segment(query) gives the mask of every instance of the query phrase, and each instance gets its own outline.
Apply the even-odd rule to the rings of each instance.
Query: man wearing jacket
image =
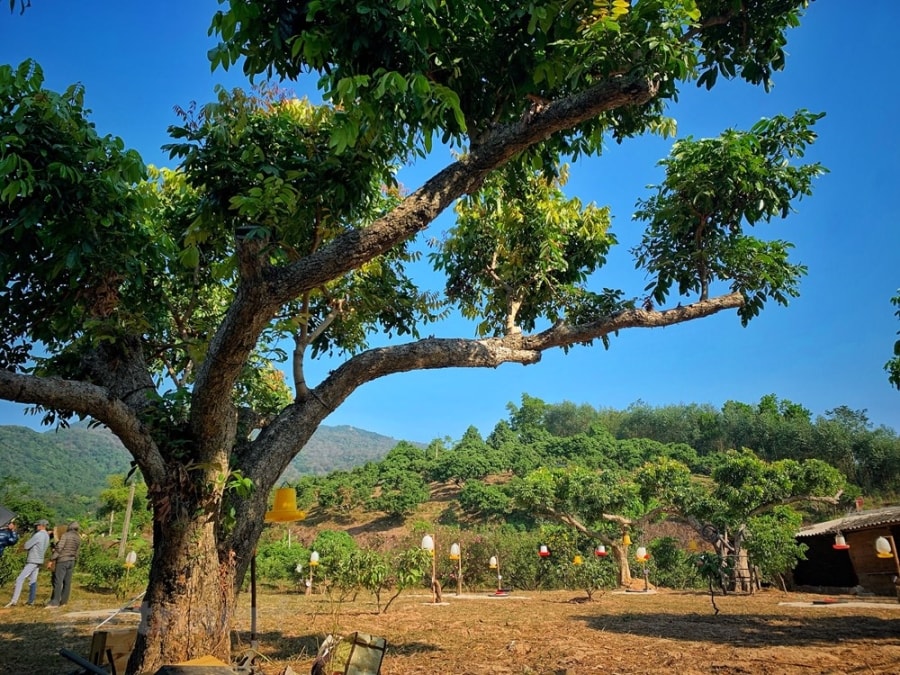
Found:
[[[13,607],[17,604],[26,578],[30,578],[29,604],[33,604],[36,594],[38,573],[43,563],[50,539],[47,529],[50,523],[42,518],[35,523],[36,531],[23,546],[27,552],[25,565],[16,580],[12,599],[5,607]]]
[[[6,548],[12,546],[18,542],[19,538],[15,522],[11,521],[0,528],[0,556],[2,556]]]
[[[79,531],[80,527],[78,522],[74,521],[69,523],[67,530],[60,538],[51,557],[56,563],[53,574],[54,585],[52,597],[46,608],[57,608],[68,603],[74,567],[81,541]]]

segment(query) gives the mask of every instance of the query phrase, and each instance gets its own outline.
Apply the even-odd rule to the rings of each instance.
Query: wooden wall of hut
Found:
[[[900,534],[898,528],[881,527],[870,529],[844,533],[847,542],[850,546],[848,552],[860,584],[865,590],[878,595],[892,596],[897,594],[894,578],[900,576],[900,568],[896,554],[889,558],[881,558],[876,555],[875,540],[880,536],[893,536],[896,543]]]

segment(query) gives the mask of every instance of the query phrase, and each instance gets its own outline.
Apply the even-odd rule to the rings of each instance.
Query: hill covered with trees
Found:
[[[720,409],[695,404],[655,408],[639,402],[624,410],[598,409],[569,402],[551,405],[525,394],[519,407],[511,404],[509,419],[499,421],[485,438],[473,426],[455,443],[434,440],[426,449],[401,442],[380,462],[297,481],[298,502],[310,512],[316,536],[332,522],[360,521],[360,513],[382,514],[382,525],[390,530],[405,521],[411,531],[389,539],[415,543],[413,534],[444,528],[442,540],[452,537],[483,552],[502,551],[509,583],[530,587],[541,583],[532,557],[539,541],[561,553],[558,576],[567,574],[564,561],[591,557],[595,546],[603,546],[616,561],[621,582],[629,582],[629,550],[625,535],[653,550],[654,574],[676,581],[689,577],[685,551],[689,545],[710,551],[710,571],[719,575],[725,560],[734,585],[748,586],[752,571],[774,580],[791,568],[804,552],[793,536],[803,523],[826,520],[849,509],[860,495],[871,505],[895,499],[900,483],[900,439],[892,428],[873,428],[863,412],[840,406],[815,419],[803,406],[769,394],[754,405],[730,401]],[[658,539],[659,523],[679,523],[687,534],[678,541]],[[371,543],[390,541],[377,535],[363,537]],[[370,535],[375,527],[350,528]]]
[[[128,473],[131,459],[119,440],[105,428],[76,424],[69,427],[39,432],[23,426],[0,426],[0,479],[11,479],[19,485],[26,486],[30,494],[46,503],[47,507],[59,513],[61,517],[76,516],[92,511],[101,492],[108,487],[108,476]],[[396,439],[348,426],[322,426],[314,434],[303,453],[294,459],[284,474],[284,480],[295,481],[304,475],[325,474],[382,459],[397,443]]]

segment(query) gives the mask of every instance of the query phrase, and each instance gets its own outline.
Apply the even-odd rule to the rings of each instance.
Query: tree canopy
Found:
[[[32,61],[0,67],[0,227],[11,245],[0,251],[0,398],[36,406],[52,422],[83,416],[104,423],[124,442],[146,481],[153,511],[155,552],[147,595],[149,626],[140,634],[130,667],[141,670],[207,653],[226,654],[233,601],[262,528],[269,491],[321,421],[359,387],[380,377],[412,370],[536,363],[546,350],[602,340],[627,328],[668,326],[735,309],[745,323],[769,300],[788,301],[804,268],[788,260],[789,244],[749,236],[755,223],[787,215],[822,167],[799,163],[820,115],[801,111],[712,139],[681,139],[665,162],[666,180],[639,209],[649,228],[635,261],[649,275],[648,297],[601,279],[606,252],[614,243],[604,209],[564,198],[565,162],[644,133],[673,134],[676,124],[667,114],[683,85],[713,86],[722,77],[767,87],[784,62],[785,31],[798,24],[806,0],[594,0],[519,4],[395,0],[384,2],[229,0],[211,21],[220,42],[209,54],[214,68],[240,64],[248,76],[316,77],[326,104],[315,106],[261,82],[253,92],[220,90],[214,103],[181,111],[183,123],[171,129],[174,170],[149,169],[116,137],[99,135],[89,119],[81,86],[57,93],[44,89],[41,67]],[[449,280],[443,297],[419,290],[409,272],[414,238],[454,203],[458,205],[457,226],[435,245],[432,262]],[[431,151],[437,142],[455,147],[458,158],[408,195],[395,181],[398,166]],[[423,337],[423,327],[454,309],[479,318],[480,334],[476,339]],[[304,364],[325,353],[344,359],[318,383],[307,382]],[[276,366],[291,361],[292,389]],[[708,176],[725,177],[711,195]],[[372,346],[375,334],[389,337],[388,345]]]

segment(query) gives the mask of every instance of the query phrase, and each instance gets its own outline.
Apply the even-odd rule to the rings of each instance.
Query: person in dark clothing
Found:
[[[51,557],[55,562],[55,568],[53,572],[53,594],[47,608],[57,608],[67,603],[70,595],[72,578],[74,568],[81,542],[79,531],[80,527],[78,522],[74,521],[68,524],[67,530],[60,538]]]
[[[18,542],[19,538],[16,525],[14,521],[11,521],[0,528],[0,556],[2,556],[6,548],[12,546]]]

